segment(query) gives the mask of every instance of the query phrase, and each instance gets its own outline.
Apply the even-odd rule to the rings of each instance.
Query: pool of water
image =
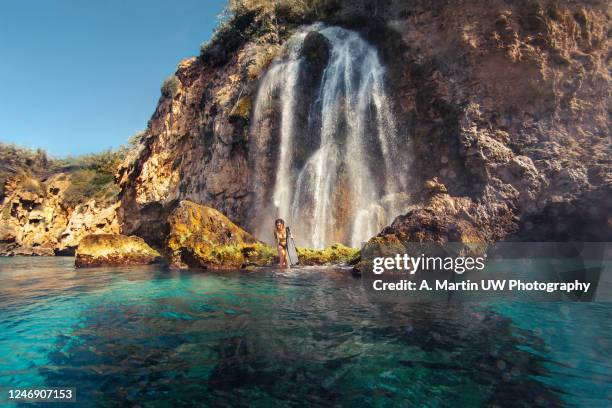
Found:
[[[270,269],[251,272],[208,273],[192,271],[172,271],[159,267],[73,269],[71,258],[0,258],[0,387],[76,387],[78,406],[228,406],[542,406],[610,406],[612,402],[612,305],[591,303],[407,304],[372,303],[359,280],[342,269],[316,268],[285,271]]]

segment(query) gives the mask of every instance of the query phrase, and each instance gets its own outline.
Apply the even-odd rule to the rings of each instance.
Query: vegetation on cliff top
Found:
[[[126,146],[115,150],[110,149],[97,153],[59,158],[50,157],[43,149],[32,150],[14,145],[0,143],[0,203],[4,198],[4,189],[7,179],[21,176],[20,188],[37,193],[44,192],[44,181],[54,174],[63,173],[70,179],[71,184],[64,194],[63,201],[69,208],[93,199],[104,205],[110,204],[116,199],[119,189],[114,179],[115,172],[129,150]]]
[[[177,76],[173,74],[167,77],[162,84],[161,89],[161,93],[163,97],[170,98],[174,98],[178,92],[180,87],[180,81]]]
[[[211,40],[202,44],[200,50],[200,56],[214,65],[221,64],[227,61],[230,53],[242,44],[257,35],[270,34],[277,42],[287,28],[295,27],[304,23],[322,20],[338,7],[338,2],[334,0],[282,0],[278,1],[262,0],[229,0],[228,4],[224,11],[219,17],[219,21]]]
[[[39,148],[35,151],[14,145],[5,144],[0,142],[0,203],[4,195],[4,186],[7,179],[15,175],[27,174],[31,174],[39,176],[44,174],[48,171],[49,159],[45,151]]]

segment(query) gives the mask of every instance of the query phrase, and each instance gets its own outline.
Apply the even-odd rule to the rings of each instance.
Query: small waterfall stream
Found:
[[[270,186],[269,202],[263,197],[258,198],[268,216],[284,218],[292,227],[299,245],[320,248],[335,242],[358,246],[378,232],[403,210],[407,199],[406,190],[407,152],[400,152],[396,125],[384,84],[385,71],[374,48],[353,31],[317,24],[300,30],[289,39],[285,56],[275,61],[262,80],[256,98],[251,130],[252,139],[260,138],[266,116],[275,111],[279,125],[265,130],[273,134],[270,139],[278,145],[276,165]],[[319,75],[304,54],[305,40],[313,33],[318,33],[320,40],[327,44],[326,63]]]

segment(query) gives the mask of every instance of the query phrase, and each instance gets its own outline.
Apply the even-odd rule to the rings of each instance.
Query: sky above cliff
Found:
[[[3,0],[0,4],[0,141],[32,148],[42,147],[56,157],[99,151],[124,144],[130,136],[145,127],[157,103],[164,78],[173,73],[180,59],[198,54],[200,44],[210,38],[219,14],[225,5],[225,0],[182,0],[178,1],[140,0],[109,0],[93,2],[58,0],[29,1],[17,0]]]

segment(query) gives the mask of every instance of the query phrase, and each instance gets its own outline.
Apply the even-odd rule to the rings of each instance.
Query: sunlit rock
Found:
[[[128,236],[117,234],[93,234],[85,237],[80,242],[76,252],[75,265],[80,268],[85,267],[113,266],[136,265],[145,265],[160,262],[162,259],[159,253],[153,249],[141,238],[134,236]]]

